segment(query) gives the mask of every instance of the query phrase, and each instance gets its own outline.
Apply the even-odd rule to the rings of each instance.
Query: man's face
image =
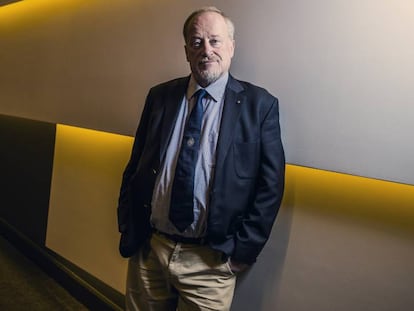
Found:
[[[234,54],[234,40],[230,38],[227,24],[224,19],[220,14],[213,12],[206,12],[196,17],[190,26],[187,36],[187,40],[185,48],[187,60],[190,64],[191,70],[197,82],[203,87],[205,87],[212,83],[222,76],[222,74],[229,70],[232,58]]]

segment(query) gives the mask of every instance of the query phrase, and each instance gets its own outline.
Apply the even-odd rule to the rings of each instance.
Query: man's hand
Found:
[[[230,258],[229,258],[228,262],[229,266],[233,273],[234,273],[236,274],[244,271],[250,266],[247,264],[235,261]]]

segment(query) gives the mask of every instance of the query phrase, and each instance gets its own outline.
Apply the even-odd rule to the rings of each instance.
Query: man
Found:
[[[280,134],[277,99],[261,88],[235,79],[228,73],[235,48],[233,23],[220,11],[212,6],[195,11],[189,16],[184,25],[185,53],[191,69],[191,75],[161,84],[151,89],[148,95],[134,142],[131,158],[124,172],[118,208],[119,229],[121,233],[120,252],[125,257],[129,257],[126,303],[128,310],[229,310],[233,296],[236,275],[254,263],[268,238],[282,199],[284,183],[284,154]]]

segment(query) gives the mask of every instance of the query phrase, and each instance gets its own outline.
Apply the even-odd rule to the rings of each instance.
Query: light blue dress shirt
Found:
[[[209,195],[214,173],[216,153],[216,148],[224,102],[224,95],[229,75],[226,73],[212,84],[205,88],[209,95],[203,99],[203,105],[204,111],[201,132],[200,149],[195,170],[194,201],[194,222],[181,234],[169,220],[169,210],[172,184],[175,173],[175,169],[181,144],[183,134],[186,121],[195,103],[193,96],[197,90],[201,88],[191,76],[186,94],[183,99],[173,131],[155,185],[152,200],[152,209],[151,222],[153,227],[160,231],[171,234],[177,234],[187,237],[201,237],[205,235],[209,201]]]

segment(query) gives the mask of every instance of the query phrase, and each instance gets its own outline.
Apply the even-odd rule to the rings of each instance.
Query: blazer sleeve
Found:
[[[285,167],[285,157],[281,137],[279,121],[278,100],[272,96],[273,102],[264,114],[265,116],[261,124],[260,133],[260,149],[259,172],[256,181],[256,188],[254,198],[251,205],[249,205],[235,238],[235,247],[232,257],[234,260],[250,264],[254,262],[264,246],[270,234],[281,203],[284,189]]]
[[[124,233],[128,231],[130,220],[129,213],[130,215],[131,202],[131,197],[129,192],[130,188],[130,182],[136,170],[142,154],[146,141],[149,119],[151,107],[150,108],[151,98],[151,90],[147,97],[138,127],[136,133],[129,161],[127,164],[123,174],[118,203],[117,213],[118,217],[118,229],[120,233]]]

